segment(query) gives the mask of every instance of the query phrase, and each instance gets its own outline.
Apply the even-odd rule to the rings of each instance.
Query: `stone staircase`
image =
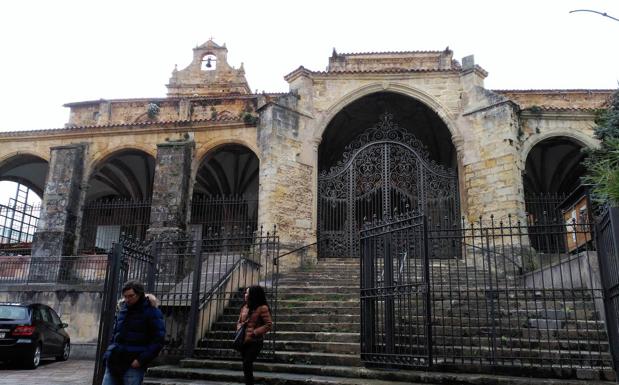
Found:
[[[314,385],[339,384],[395,385],[402,384],[531,384],[531,378],[474,374],[459,374],[452,371],[472,372],[479,371],[479,365],[489,365],[490,358],[514,365],[514,373],[522,374],[522,366],[528,367],[527,373],[552,376],[573,376],[589,380],[586,384],[601,383],[614,378],[607,346],[593,345],[593,341],[604,340],[605,330],[592,305],[592,301],[581,293],[573,293],[573,305],[568,310],[559,306],[554,293],[507,290],[464,290],[479,287],[488,287],[487,276],[455,260],[432,261],[431,278],[433,282],[433,333],[437,368],[443,365],[453,372],[399,370],[378,370],[364,367],[360,359],[359,268],[358,259],[330,259],[321,262],[312,269],[287,273],[279,280],[274,357],[271,361],[256,362],[255,379],[263,384],[310,384]],[[240,298],[228,307],[196,351],[196,358],[182,360],[179,364],[150,368],[144,385],[197,384],[243,384],[241,365],[237,353],[229,348],[240,305]],[[396,325],[413,332],[412,342],[406,338],[399,338],[399,345],[415,348],[415,334],[423,332],[423,319],[413,319],[412,323]],[[561,364],[563,360],[578,362],[596,357],[589,370],[583,369],[577,373]],[[535,379],[535,384],[584,384],[583,380]],[[539,362],[556,364],[552,370],[542,371],[534,369]],[[516,287],[514,282],[496,280],[493,285],[505,288]],[[413,301],[410,307],[416,313],[421,302]],[[491,332],[503,337],[492,340],[488,337]],[[499,306],[507,300],[510,305],[508,310]],[[548,325],[551,319],[561,325]]]

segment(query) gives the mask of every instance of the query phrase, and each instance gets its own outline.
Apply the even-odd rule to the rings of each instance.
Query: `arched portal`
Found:
[[[38,156],[27,154],[20,154],[9,158],[0,163],[0,255],[18,255],[29,254],[34,233],[38,224],[44,187],[48,169],[48,162]]]
[[[219,232],[253,232],[257,225],[259,174],[259,161],[256,155],[247,147],[237,144],[227,144],[218,147],[209,152],[201,162],[197,170],[193,192],[190,222],[194,239],[200,239],[208,233]]]
[[[419,101],[399,94],[381,92],[363,97],[346,107],[335,116],[326,129],[319,149],[318,208],[318,233],[321,257],[356,257],[358,253],[358,232],[366,221],[391,217],[396,214],[411,211],[423,213],[433,225],[451,225],[458,222],[459,214],[458,184],[456,170],[457,155],[448,129],[436,113]]]
[[[583,152],[583,145],[572,138],[558,136],[544,139],[533,146],[527,155],[523,177],[523,182],[525,193],[525,201],[531,245],[540,253],[555,253],[565,250],[564,225],[566,221],[565,214],[568,196],[580,186],[580,180],[585,172],[583,161],[587,155]],[[588,214],[586,219],[581,217],[578,222],[589,223]]]
[[[140,150],[134,149],[125,149],[114,153],[98,162],[93,169],[89,179],[82,219],[80,243],[80,251],[99,253],[107,251],[119,239],[122,234],[144,240],[150,221],[150,201],[152,193],[155,165],[155,159],[150,155]]]

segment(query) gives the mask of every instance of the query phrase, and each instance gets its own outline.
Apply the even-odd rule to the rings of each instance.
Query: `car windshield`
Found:
[[[0,320],[21,320],[27,318],[27,307],[16,306],[0,305]]]

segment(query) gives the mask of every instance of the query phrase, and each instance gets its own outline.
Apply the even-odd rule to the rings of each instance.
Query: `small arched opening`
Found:
[[[201,162],[196,172],[192,201],[190,221],[192,233],[195,239],[201,239],[209,234],[225,232],[233,232],[250,233],[256,230],[257,224],[259,176],[259,160],[255,154],[245,146],[237,144],[225,144],[210,151]]]
[[[155,159],[150,155],[140,150],[134,149],[126,149],[114,153],[97,163],[93,169],[89,179],[82,219],[80,243],[80,252],[85,253],[103,253],[110,249],[113,243],[118,241],[122,234],[144,240],[150,221],[150,203],[153,185],[155,165]]]

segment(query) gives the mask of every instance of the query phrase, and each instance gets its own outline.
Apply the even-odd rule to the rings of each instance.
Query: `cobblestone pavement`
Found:
[[[57,362],[44,360],[36,370],[19,369],[4,363],[0,363],[0,385],[91,385],[94,366],[94,361],[90,360],[69,360],[65,362]]]

